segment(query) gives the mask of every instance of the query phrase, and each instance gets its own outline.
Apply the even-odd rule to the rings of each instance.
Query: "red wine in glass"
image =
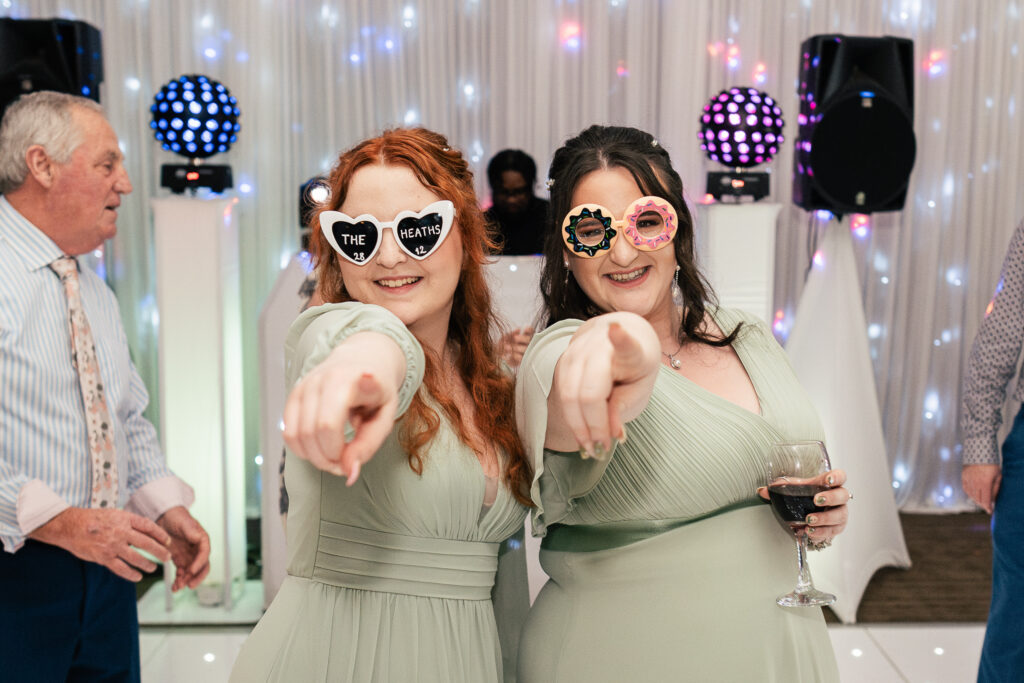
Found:
[[[776,518],[782,525],[795,533],[807,526],[805,521],[807,516],[815,512],[823,511],[826,507],[818,506],[813,502],[814,496],[821,492],[829,490],[827,486],[810,484],[779,483],[768,487],[769,499]]]

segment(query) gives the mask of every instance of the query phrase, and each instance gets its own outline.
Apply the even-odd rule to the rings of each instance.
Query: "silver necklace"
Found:
[[[674,356],[681,351],[682,343],[675,353],[665,353],[663,350],[661,354],[668,358],[670,362],[670,366],[677,371],[681,366],[681,361]]]

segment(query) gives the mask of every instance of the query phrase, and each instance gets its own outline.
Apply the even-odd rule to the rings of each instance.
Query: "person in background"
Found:
[[[489,241],[467,162],[441,135],[424,129],[397,129],[362,142],[341,155],[331,175],[330,201],[320,209],[313,240],[320,305],[307,309],[294,321],[285,344],[287,378],[291,388],[284,413],[288,494],[288,573],[275,599],[243,647],[232,671],[232,682],[297,681],[496,683],[513,670],[519,625],[528,605],[524,554],[502,553],[502,543],[524,527],[530,474],[513,416],[513,379],[500,362],[491,335],[494,320],[483,272]],[[493,587],[509,572],[508,596]]]
[[[823,439],[823,430],[814,408],[766,324],[738,310],[719,307],[695,263],[693,226],[680,179],[666,152],[651,135],[634,128],[593,126],[568,141],[554,155],[550,171],[553,216],[541,284],[548,328],[536,335],[518,370],[516,405],[522,438],[533,465],[533,532],[543,537],[539,560],[550,577],[531,608],[520,643],[518,676],[521,683],[565,681],[777,681],[819,683],[838,680],[837,666],[820,607],[780,608],[774,598],[791,588],[797,565],[792,536],[779,527],[757,490],[764,485],[767,456],[774,442]],[[824,477],[805,531],[813,547],[823,547],[846,526],[848,494],[841,469]]]
[[[962,393],[961,428],[963,438],[962,461],[962,484],[964,492],[992,516],[993,569],[991,602],[977,681],[984,683],[1018,680],[1024,671],[1024,621],[1020,618],[1019,601],[1024,592],[1024,407],[1017,415],[1000,453],[998,435],[1009,384],[1016,377],[1013,399],[1018,402],[1024,399],[1024,379],[1017,372],[1024,336],[1024,225],[1023,221],[1015,230],[1004,260],[1000,281],[990,308],[977,333],[970,354]]]
[[[527,255],[543,253],[545,230],[549,216],[549,202],[535,196],[533,191],[536,181],[536,164],[531,156],[519,149],[506,149],[497,153],[488,164],[487,173],[492,195],[492,205],[486,212],[487,221],[498,230],[500,243],[497,255]],[[535,331],[532,326],[509,330],[500,340],[500,354],[512,369],[517,367]]]
[[[487,173],[492,195],[492,205],[486,212],[486,219],[499,230],[501,238],[498,255],[526,255],[542,253],[545,230],[549,214],[549,201],[534,196],[534,187],[536,180],[536,165],[532,157],[518,149],[506,149],[497,153],[488,163]]]
[[[24,95],[7,109],[0,125],[0,355],[0,534],[5,552],[0,553],[0,658],[4,681],[140,680],[140,667],[135,583],[158,566],[141,552],[176,566],[173,588],[196,587],[208,573],[209,542],[206,533],[187,510],[194,492],[167,468],[153,427],[143,416],[148,394],[132,362],[114,293],[89,269],[80,269],[76,257],[94,250],[116,234],[117,207],[132,188],[115,133],[93,101],[50,91]]]

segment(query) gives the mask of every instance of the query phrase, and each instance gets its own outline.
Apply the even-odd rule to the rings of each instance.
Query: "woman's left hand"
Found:
[[[814,546],[823,547],[831,543],[833,538],[844,531],[848,520],[848,503],[852,497],[849,491],[844,487],[847,477],[844,470],[836,469],[822,475],[823,483],[831,488],[815,495],[814,503],[827,508],[820,512],[812,512],[806,519],[808,524],[806,531],[809,545],[815,550]]]
[[[833,469],[807,482],[828,486],[828,490],[816,494],[814,500],[815,504],[826,509],[811,513],[806,519],[807,524],[806,531],[809,546],[813,549],[827,547],[836,536],[844,531],[848,520],[848,502],[852,499],[852,495],[844,486],[848,477],[843,469]],[[763,498],[768,499],[767,487],[761,487],[758,491]]]

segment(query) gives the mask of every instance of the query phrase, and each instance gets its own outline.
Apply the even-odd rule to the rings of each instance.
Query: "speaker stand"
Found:
[[[832,465],[847,471],[850,491],[857,497],[849,506],[849,524],[828,550],[814,553],[810,562],[818,588],[836,594],[839,600],[831,609],[845,623],[854,623],[860,599],[874,572],[884,566],[910,567],[911,562],[904,540],[892,490],[890,468],[885,446],[851,234],[848,224],[836,222],[826,225],[818,263],[812,268],[801,296],[786,348],[797,376],[815,404],[823,424]]]

